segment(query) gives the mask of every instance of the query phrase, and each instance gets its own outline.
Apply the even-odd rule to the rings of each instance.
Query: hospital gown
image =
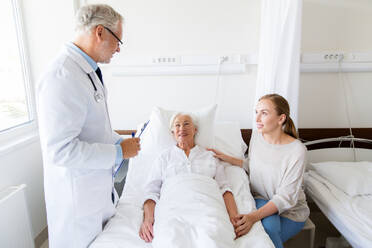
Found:
[[[163,152],[158,158],[152,166],[150,177],[148,183],[145,187],[145,201],[151,199],[156,202],[159,200],[162,183],[168,178],[181,174],[193,173],[207,176],[215,179],[220,189],[222,194],[227,191],[231,191],[224,170],[224,166],[215,158],[213,153],[197,145],[192,148],[188,158],[183,150],[176,146],[173,147]]]

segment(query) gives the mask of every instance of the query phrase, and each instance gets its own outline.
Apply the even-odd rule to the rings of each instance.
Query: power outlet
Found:
[[[325,53],[323,57],[324,61],[329,62],[335,62],[340,61],[344,59],[344,54],[342,53],[327,53],[326,55]]]
[[[302,54],[301,58],[301,62],[305,64],[322,63],[336,63],[342,61],[344,61],[346,54],[342,52],[325,52],[321,53],[310,53]]]
[[[239,55],[222,55],[224,56],[220,56],[219,59],[218,63],[221,64],[237,64],[241,63],[241,56]]]
[[[179,64],[179,57],[175,56],[162,56],[160,57],[153,57],[152,60],[152,64],[161,65],[174,65]]]

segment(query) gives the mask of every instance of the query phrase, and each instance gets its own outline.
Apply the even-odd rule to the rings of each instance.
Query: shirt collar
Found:
[[[189,159],[190,157],[191,154],[199,151],[200,149],[200,147],[199,146],[195,144],[196,145],[192,148],[190,150]],[[178,144],[175,144],[174,148],[175,150],[184,154],[185,154],[183,150],[176,145]]]
[[[73,43],[71,42],[69,42],[68,45],[70,47],[77,52],[83,56],[93,69],[95,71],[97,70],[98,66],[96,62],[88,55]]]

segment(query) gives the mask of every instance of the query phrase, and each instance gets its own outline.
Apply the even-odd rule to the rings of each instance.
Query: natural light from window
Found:
[[[17,36],[16,25],[16,21],[13,10],[12,1],[8,0],[2,2],[0,10],[0,22],[2,25],[2,37],[0,40],[0,52],[1,56],[0,65],[0,132],[26,122],[30,121],[30,118],[27,101],[24,75],[20,49]]]

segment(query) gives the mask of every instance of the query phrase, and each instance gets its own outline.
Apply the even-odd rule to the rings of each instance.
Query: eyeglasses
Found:
[[[111,34],[112,35],[116,38],[119,43],[119,46],[123,44],[123,42],[116,36],[118,35],[114,35],[116,34],[108,28],[104,26],[103,26],[106,30],[110,32]]]

